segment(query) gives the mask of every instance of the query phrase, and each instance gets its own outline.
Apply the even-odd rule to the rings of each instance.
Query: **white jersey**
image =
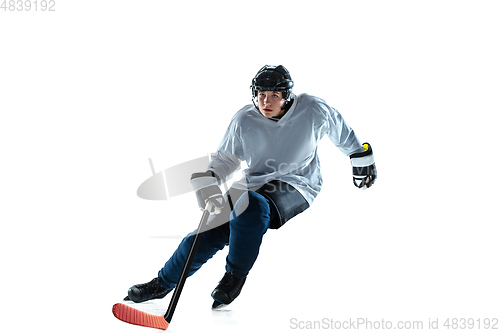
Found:
[[[322,99],[305,94],[294,96],[293,104],[283,117],[277,121],[266,118],[253,104],[246,105],[234,115],[216,153],[211,156],[209,170],[213,171],[224,181],[230,179],[233,173],[240,168],[241,161],[245,161],[249,167],[243,171],[244,177],[234,182],[232,186],[239,189],[256,190],[266,183],[275,180],[280,180],[291,185],[302,194],[310,205],[320,191],[323,184],[320,165],[317,153],[318,142],[326,134],[345,156],[364,151],[361,143],[351,128],[343,119],[340,113],[326,104]]]

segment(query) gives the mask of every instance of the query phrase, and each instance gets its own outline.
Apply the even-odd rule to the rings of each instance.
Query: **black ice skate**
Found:
[[[214,309],[222,307],[231,303],[240,293],[243,286],[245,282],[246,278],[235,278],[232,272],[227,272],[212,293],[211,295],[214,300],[212,307]]]
[[[163,287],[160,283],[160,279],[157,277],[147,283],[134,285],[128,291],[128,296],[123,299],[126,301],[132,301],[136,303],[140,303],[148,300],[155,299],[160,299],[165,297],[172,289],[167,289]]]

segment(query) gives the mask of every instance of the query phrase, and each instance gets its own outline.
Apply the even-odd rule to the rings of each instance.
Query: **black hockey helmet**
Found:
[[[258,91],[277,91],[282,92],[283,97],[286,101],[290,101],[292,87],[295,85],[288,71],[285,67],[281,65],[277,66],[272,66],[266,65],[261,68],[253,79],[251,87],[253,99],[257,96]]]

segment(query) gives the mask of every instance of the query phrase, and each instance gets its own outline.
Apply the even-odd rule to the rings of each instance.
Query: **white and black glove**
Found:
[[[374,160],[373,153],[372,149],[369,143],[363,143],[364,152],[352,154],[350,156],[353,173],[353,181],[355,186],[359,188],[364,189],[371,187],[374,183],[377,177],[377,173]]]
[[[218,176],[212,171],[208,170],[208,171],[201,173],[196,173],[192,174],[191,179],[191,183],[195,191],[199,206],[201,210],[205,210],[205,206],[208,201],[212,203],[211,207],[213,207],[211,213],[219,214],[225,203],[223,197],[222,193],[219,186],[220,180]]]

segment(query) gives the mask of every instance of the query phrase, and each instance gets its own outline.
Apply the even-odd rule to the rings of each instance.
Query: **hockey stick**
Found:
[[[173,294],[168,308],[164,316],[150,314],[120,303],[115,304],[112,309],[114,316],[120,320],[131,324],[159,329],[166,330],[170,323],[179,299],[190,269],[192,263],[199,244],[199,237],[205,226],[210,215],[210,212],[213,208],[213,204],[209,201],[206,205],[199,225],[194,238],[184,266]]]

